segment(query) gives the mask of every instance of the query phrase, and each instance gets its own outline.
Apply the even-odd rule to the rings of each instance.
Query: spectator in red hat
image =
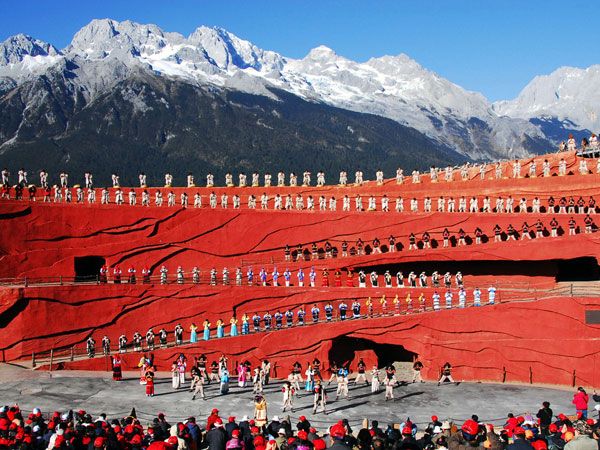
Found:
[[[297,430],[303,430],[308,432],[310,429],[310,423],[306,418],[305,416],[301,416],[299,417],[299,421],[297,424]]]
[[[350,450],[351,448],[345,443],[344,439],[346,436],[346,429],[344,426],[342,421],[338,421],[335,425],[331,426],[329,430],[329,434],[331,442],[329,449],[338,450]]]
[[[460,431],[455,433],[451,434],[448,440],[448,450],[473,450],[476,448],[482,449],[487,448],[490,450],[502,450],[502,445],[498,436],[492,432],[493,429],[491,425],[486,425],[486,430],[487,440],[489,440],[489,447],[485,447],[485,438],[480,432],[479,424],[470,418],[462,426]]]
[[[225,429],[228,439],[232,439],[232,434],[234,430],[239,430],[239,427],[234,416],[229,416],[227,422],[225,425]]]
[[[400,447],[407,450],[418,450],[421,448],[417,442],[413,435],[413,426],[409,419],[407,420],[402,428],[401,432],[401,436]]]
[[[266,442],[265,438],[261,435],[257,435],[254,439],[253,443],[255,450],[266,450]]]
[[[206,431],[207,430],[211,430],[212,427],[214,423],[218,418],[219,420],[219,410],[215,408],[213,409],[212,409],[211,413],[207,419]]]
[[[532,446],[526,439],[526,430],[520,426],[518,426],[513,429],[512,435],[513,433],[513,443],[507,446],[507,450],[532,450]]]
[[[245,450],[245,445],[244,441],[240,438],[240,430],[235,428],[232,432],[232,436],[230,440],[227,441],[225,448],[228,450]]]

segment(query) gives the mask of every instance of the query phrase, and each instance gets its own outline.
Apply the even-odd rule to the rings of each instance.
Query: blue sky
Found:
[[[467,89],[481,92],[491,100],[513,98],[535,75],[548,73],[563,65],[585,67],[600,62],[598,57],[600,1],[512,0],[454,0],[357,1],[351,0],[254,0],[161,0],[90,0],[16,1],[0,0],[0,41],[16,33],[26,33],[62,48],[67,45],[75,32],[92,19],[109,17],[118,20],[130,19],[142,23],[155,23],[167,31],[177,31],[186,35],[200,25],[220,26],[263,48],[273,50],[290,57],[302,57],[312,48],[321,44],[331,47],[340,55],[360,61],[376,56],[405,53],[423,65]]]

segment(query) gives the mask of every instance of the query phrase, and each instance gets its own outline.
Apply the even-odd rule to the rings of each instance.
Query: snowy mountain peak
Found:
[[[115,29],[118,23],[110,19],[95,19],[82,28],[77,32],[72,40],[71,45],[68,47],[69,51],[77,51],[90,52],[108,42],[120,33]]]
[[[253,69],[260,72],[265,70],[268,71],[275,69],[279,69],[283,63],[283,58],[279,55],[273,52],[262,50],[248,41],[242,39],[222,28],[201,26],[194,31],[188,38],[189,43],[202,48],[205,52],[208,58],[218,67],[225,70],[237,68],[242,69]]]
[[[27,57],[34,58],[38,57],[55,56],[60,52],[52,45],[24,34],[19,34],[10,37],[0,44],[0,66],[11,64],[16,64],[22,62]]]
[[[306,60],[323,61],[331,62],[339,57],[335,52],[335,51],[328,47],[324,45],[320,45],[310,50],[304,59]]]

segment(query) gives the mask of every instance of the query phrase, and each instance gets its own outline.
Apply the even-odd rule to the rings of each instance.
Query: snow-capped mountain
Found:
[[[556,119],[560,122],[566,121],[567,125],[577,129],[600,130],[600,65],[594,65],[584,69],[569,67],[561,67],[550,74],[536,77],[523,89],[516,99],[509,101],[502,101],[494,104],[494,110],[503,115],[525,119],[538,118],[551,118]]]
[[[531,152],[547,150],[550,144],[540,127],[528,121],[529,116],[505,113],[504,106],[496,105],[496,111],[487,99],[480,94],[468,91],[424,68],[406,55],[384,56],[359,63],[338,55],[332,50],[323,46],[313,49],[302,59],[287,58],[275,52],[262,49],[220,28],[199,27],[188,38],[178,33],[163,32],[158,26],[102,19],[93,21],[78,32],[68,46],[60,52],[50,45],[26,36],[16,36],[0,44],[0,93],[35,80],[42,74],[65,80],[77,101],[89,104],[122,81],[141,74],[171,78],[196,86],[244,92],[278,99],[277,88],[289,92],[305,100],[321,103],[357,112],[379,115],[415,129],[442,145],[449,147],[472,159],[492,159],[525,155]],[[9,140],[12,145],[20,140],[18,134],[1,139],[0,148]]]

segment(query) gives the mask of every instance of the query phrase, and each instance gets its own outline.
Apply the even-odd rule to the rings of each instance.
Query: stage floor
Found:
[[[502,425],[508,412],[512,412],[516,415],[535,414],[543,401],[549,401],[555,414],[575,414],[571,402],[573,391],[531,386],[504,384],[463,383],[438,386],[431,382],[403,385],[394,389],[395,400],[385,402],[383,390],[372,395],[370,385],[350,386],[350,399],[335,400],[335,382],[328,387],[327,416],[312,413],[312,396],[303,391],[294,403],[294,413],[281,413],[282,398],[280,381],[273,381],[265,388],[269,419],[276,415],[282,418],[289,415],[294,426],[299,416],[304,415],[321,431],[339,419],[348,418],[352,427],[360,427],[363,418],[377,419],[382,427],[391,422],[400,423],[408,417],[419,425],[426,424],[434,413],[442,420],[450,420],[460,424],[473,414],[478,414],[480,421]],[[159,373],[155,385],[155,397],[145,397],[145,387],[140,385],[137,372],[126,372],[124,381],[114,382],[108,373],[68,371],[52,372],[33,371],[12,365],[0,364],[0,403],[5,406],[17,403],[27,412],[38,406],[43,412],[84,409],[95,417],[104,411],[110,418],[127,416],[135,406],[138,418],[145,425],[160,412],[165,412],[168,421],[172,424],[191,416],[203,421],[214,407],[219,408],[221,417],[236,416],[239,421],[245,414],[253,418],[252,388],[241,389],[232,381],[229,395],[220,395],[216,384],[205,386],[207,400],[192,400],[188,381],[183,389],[173,390],[169,373]]]

